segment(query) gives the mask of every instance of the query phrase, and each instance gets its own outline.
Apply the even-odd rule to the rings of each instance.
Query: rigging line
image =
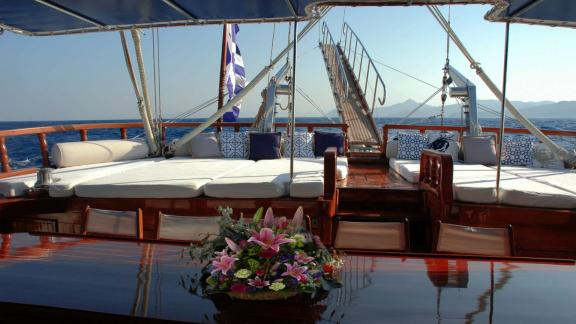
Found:
[[[192,108],[185,111],[185,112],[181,113],[173,118],[173,119],[166,121],[166,123],[169,123],[177,121],[191,114],[196,113],[199,109],[203,109],[203,107],[212,105],[214,103],[218,101],[218,97],[217,96],[204,102]]]
[[[406,120],[427,103],[432,99],[440,92],[442,91],[442,88],[439,88],[423,102],[418,106],[415,108],[401,120],[398,124],[403,124]]]
[[[435,89],[438,89],[438,87],[432,84],[409,74],[391,66],[377,60],[373,58],[371,58],[373,62],[377,63],[392,70],[401,74],[408,77],[427,85]],[[367,59],[368,57],[362,53],[358,53],[352,49],[351,51],[355,54],[354,55],[366,56]]]
[[[276,23],[274,23],[273,26],[272,36],[270,52],[269,61],[269,65],[271,64],[272,60],[273,51],[274,47],[275,36],[276,28]],[[268,73],[267,80],[269,84],[270,79],[271,71],[269,71]]]
[[[296,89],[298,93],[302,95],[303,98],[307,101],[321,114],[333,124],[336,124],[336,122],[323,111],[312,99],[309,95],[304,92],[301,88],[297,86]]]

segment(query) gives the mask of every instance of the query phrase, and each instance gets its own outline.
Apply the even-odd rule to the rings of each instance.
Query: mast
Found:
[[[218,109],[222,109],[224,102],[225,77],[226,62],[227,34],[228,28],[228,24],[224,24],[223,27],[222,40],[221,59],[220,72],[218,98]],[[220,121],[223,119],[221,118],[218,120]]]

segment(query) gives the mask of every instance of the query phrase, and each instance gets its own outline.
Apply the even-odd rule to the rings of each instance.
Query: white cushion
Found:
[[[220,150],[216,133],[212,132],[207,133],[202,133],[193,138],[187,142],[188,151],[189,155],[193,158],[218,158],[222,157]]]
[[[391,222],[357,222],[339,221],[335,242],[335,248],[369,250],[382,250],[401,251],[406,250],[405,223]]]
[[[219,178],[204,185],[204,191],[207,196],[219,198],[275,198],[287,195],[287,187],[289,180],[289,164],[282,163],[286,159],[276,159],[274,160],[260,160],[247,167]]]
[[[240,159],[194,159],[183,157],[177,157],[151,165],[131,170],[100,178],[77,185],[75,189],[76,195],[81,197],[102,198],[189,198],[202,195],[204,185],[212,180],[224,175],[235,172],[254,163],[253,161]]]
[[[160,214],[160,227],[158,233],[158,239],[162,239],[188,241],[200,241],[207,237],[218,235],[220,230],[219,223],[221,217],[206,216],[202,217],[192,216],[178,216],[174,215]]]
[[[322,173],[311,171],[313,172],[295,172],[293,180],[290,184],[289,191],[291,197],[300,198],[313,198],[320,197],[324,195],[324,179]]]
[[[97,141],[72,142],[62,143],[58,143],[53,145],[51,152],[53,163],[58,167],[68,167],[102,163],[120,161],[142,159],[148,156],[149,149],[147,143],[141,140],[101,140]]]
[[[467,202],[489,204],[494,204],[498,202],[496,194],[496,172],[494,169],[478,164],[460,164],[456,167],[455,165],[453,176],[453,187],[454,199],[458,201]],[[510,175],[503,172],[502,179],[514,178]]]
[[[420,160],[402,160],[394,158],[389,158],[389,164],[390,168],[399,174],[410,183],[419,183],[419,178]]]
[[[188,147],[189,140],[188,142],[183,143],[179,148],[174,151],[174,156],[189,156]],[[172,146],[180,139],[179,138],[172,140],[170,143],[170,147],[174,147]]]
[[[414,133],[398,133],[398,151],[397,158],[403,160],[420,160],[421,151],[427,147],[428,141],[426,134]]]
[[[294,158],[315,158],[314,152],[313,143],[314,134],[306,132],[295,132],[294,137],[295,138],[294,145]],[[282,137],[284,141],[283,145],[284,151],[283,157],[290,158],[291,152],[291,137],[287,136],[286,133],[282,133]]]
[[[397,158],[399,145],[398,140],[399,139],[392,139],[387,141],[386,150],[386,157],[389,159],[393,158]]]
[[[349,170],[348,167],[348,161],[347,157],[343,156],[337,156],[336,159],[337,176],[337,180],[341,180],[347,178]],[[314,158],[299,158],[295,159],[299,165],[303,165],[303,163],[316,163],[318,166],[312,166],[312,169],[322,173],[324,169],[324,157],[316,157]],[[309,167],[305,169],[310,170]]]
[[[492,135],[488,136],[463,136],[462,140],[463,150],[464,162],[468,164],[478,164],[493,165],[497,164],[496,148],[496,144],[495,137]]]
[[[219,135],[220,148],[223,158],[242,158],[246,159],[249,155],[249,144],[248,136],[246,132],[242,132],[222,131]]]
[[[32,188],[36,182],[37,178],[35,174],[25,175],[6,178],[0,180],[0,197],[17,197],[24,196],[29,188]]]
[[[88,211],[87,220],[85,231],[90,234],[99,234],[116,235],[138,237],[138,214],[134,211],[125,211],[107,210],[90,208]]]
[[[49,195],[52,197],[69,197],[74,196],[76,186],[81,183],[108,176],[149,165],[150,165],[163,160],[163,158],[153,158],[147,159],[129,161],[115,162],[95,164],[57,169],[52,174],[52,183],[49,187]]]
[[[533,155],[532,160],[532,166],[537,168],[560,169],[564,169],[564,163],[562,159],[557,155],[552,152],[544,143],[539,143],[534,145],[532,155]]]

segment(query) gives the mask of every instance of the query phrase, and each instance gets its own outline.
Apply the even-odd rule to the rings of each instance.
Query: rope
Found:
[[[159,30],[160,29],[156,28],[157,38],[157,57],[158,63],[157,61],[158,71],[158,106],[159,114],[158,116],[160,121],[162,121],[162,102],[161,81],[161,77],[160,56],[160,37]]]
[[[273,51],[274,47],[275,36],[276,28],[276,23],[273,24],[273,29],[272,36],[270,52],[269,59],[269,65],[271,64],[272,60]],[[270,80],[270,76],[271,72],[269,72],[267,78],[267,79],[268,84]]]
[[[312,105],[312,107],[316,109],[316,110],[333,124],[336,124],[336,122],[323,111],[320,106],[317,105],[308,94],[305,93],[300,87],[296,86],[296,91],[308,102]]]
[[[158,113],[158,103],[157,84],[157,80],[156,49],[156,39],[154,29],[151,29],[152,35],[152,46],[153,68],[153,79],[154,93],[153,91],[154,99],[154,110],[155,118],[154,120],[157,125],[158,121],[157,119]]]

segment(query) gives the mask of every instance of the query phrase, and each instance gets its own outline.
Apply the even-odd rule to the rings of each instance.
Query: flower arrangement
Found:
[[[190,253],[192,257],[207,262],[202,271],[204,292],[208,294],[225,293],[234,298],[249,300],[265,300],[287,298],[302,293],[314,294],[319,289],[329,290],[334,287],[339,287],[338,274],[343,262],[339,255],[328,251],[317,236],[312,235],[303,225],[304,221],[303,210],[300,206],[290,221],[285,217],[275,218],[270,207],[262,219],[263,209],[259,209],[251,220],[241,218],[236,221],[231,218],[232,212],[231,208],[218,208],[223,218],[220,222],[220,232],[218,236],[208,239],[193,247]]]

